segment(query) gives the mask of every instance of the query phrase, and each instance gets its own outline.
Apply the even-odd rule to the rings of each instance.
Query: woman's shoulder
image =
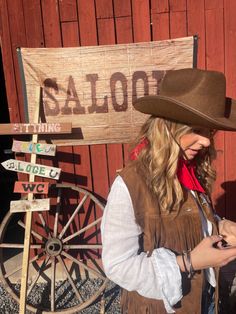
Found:
[[[144,171],[139,162],[133,161],[129,161],[125,166],[118,174],[122,177],[124,178],[128,176],[142,176],[144,173]]]

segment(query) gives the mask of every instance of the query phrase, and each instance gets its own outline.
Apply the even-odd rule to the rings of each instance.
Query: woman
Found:
[[[225,100],[225,78],[222,73],[195,69],[168,71],[163,80],[159,95],[142,97],[134,103],[135,109],[151,115],[143,126],[128,164],[119,174],[112,186],[102,221],[103,263],[105,272],[110,279],[122,287],[122,311],[129,314],[158,313],[214,313],[214,302],[218,297],[217,283],[218,273],[217,268],[226,264],[236,258],[236,224],[227,220],[220,220],[211,206],[210,195],[215,176],[211,163],[215,156],[212,130],[236,130],[236,119],[234,113],[234,101]]]

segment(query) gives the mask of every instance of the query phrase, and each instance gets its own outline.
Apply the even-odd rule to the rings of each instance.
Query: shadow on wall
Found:
[[[4,169],[0,164],[0,223],[9,209],[9,205],[12,198],[14,198],[13,189],[14,183],[17,178],[16,173],[12,173],[9,171],[4,170]],[[2,58],[2,54],[0,52],[0,106],[1,104],[0,111],[0,123],[10,123],[8,108],[6,93],[5,82],[3,70]],[[12,137],[8,136],[0,135],[0,163],[5,160],[12,158],[14,158],[13,154],[5,154],[4,151],[10,149],[12,145]]]
[[[225,191],[216,201],[215,205],[215,209],[217,213],[223,213],[225,214],[221,214],[226,218],[232,220],[236,222],[236,180],[234,181],[227,181],[222,183],[221,186],[224,190]],[[224,211],[225,208],[227,208],[227,211]]]
[[[219,280],[220,280],[220,288],[219,290],[221,302],[220,301],[219,314],[236,314],[236,259],[227,265],[221,268]],[[226,211],[225,218],[236,221],[236,181],[228,181],[221,184],[221,187],[224,189],[225,193],[219,197],[216,201],[215,208],[218,213],[223,213],[222,209],[227,208],[227,213]]]

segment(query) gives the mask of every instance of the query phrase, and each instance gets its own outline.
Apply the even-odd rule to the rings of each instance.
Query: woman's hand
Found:
[[[218,224],[219,228],[219,232],[223,237],[223,238],[228,244],[233,246],[236,245],[236,223],[232,221],[225,219],[221,219]]]
[[[236,258],[236,247],[228,248],[222,248],[220,244],[222,237],[217,235],[214,236],[206,237],[191,251],[191,259],[192,265],[194,270],[198,270],[205,269],[211,267],[220,267],[225,265]],[[179,264],[181,271],[185,271],[184,264],[183,266],[182,256],[177,256],[177,263]]]

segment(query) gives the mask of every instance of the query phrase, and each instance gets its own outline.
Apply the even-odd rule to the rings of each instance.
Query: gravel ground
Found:
[[[105,314],[120,314],[121,312],[119,303],[120,301],[120,288],[112,283],[109,284],[105,292]],[[18,304],[3,287],[0,283],[0,314],[19,314],[19,306]],[[69,308],[77,304],[77,300],[74,298],[73,293],[68,292],[69,285],[66,281],[57,283],[57,289],[60,299],[61,304]],[[42,284],[37,285],[36,289],[31,292],[32,298],[31,296],[30,302],[35,305],[38,302],[47,305],[48,299],[48,292],[47,288]],[[100,314],[100,301],[99,298],[96,302],[85,309],[79,312],[74,313],[89,314]],[[85,294],[87,295],[94,289],[94,285],[99,285],[99,282],[94,281],[87,282],[83,292],[81,289],[81,295]],[[16,284],[15,289],[19,291],[20,286]],[[33,314],[29,311],[26,311],[27,314]],[[56,296],[56,302],[57,300],[57,294]],[[56,303],[59,304],[59,302]]]

